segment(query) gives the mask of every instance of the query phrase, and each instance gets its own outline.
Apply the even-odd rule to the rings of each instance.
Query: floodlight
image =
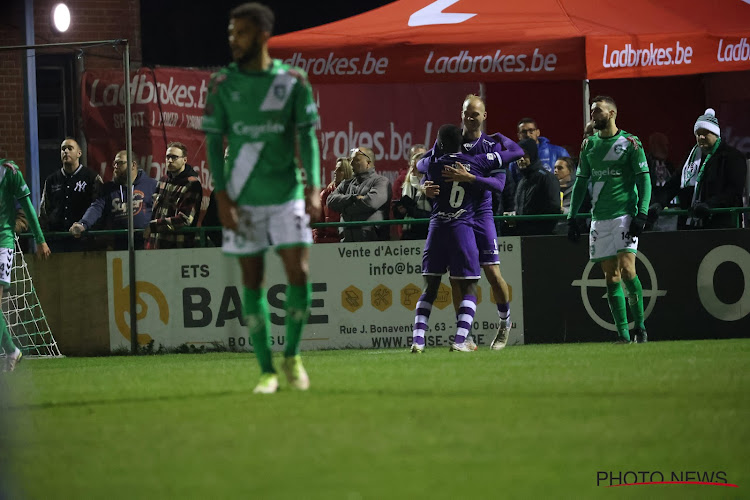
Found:
[[[70,11],[67,6],[63,3],[59,3],[54,6],[52,13],[53,28],[57,31],[61,33],[67,31],[70,25],[71,21]]]

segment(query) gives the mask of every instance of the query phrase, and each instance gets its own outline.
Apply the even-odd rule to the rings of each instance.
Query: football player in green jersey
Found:
[[[18,167],[13,161],[0,158],[0,300],[4,289],[10,287],[11,271],[13,266],[15,243],[14,229],[17,211],[15,201],[19,202],[26,216],[37,244],[37,253],[40,258],[46,259],[51,254],[44,237],[37,217],[30,200],[30,191]],[[13,342],[3,314],[0,312],[0,345],[6,354],[2,371],[13,371],[22,357],[22,353]]]
[[[274,246],[283,263],[289,283],[286,292],[286,338],[282,368],[292,389],[305,390],[309,387],[309,378],[300,360],[299,349],[303,327],[307,322],[311,300],[311,285],[308,281],[308,260],[312,234],[309,225],[320,217],[320,162],[315,127],[319,120],[315,101],[305,73],[270,57],[267,47],[274,21],[273,11],[260,3],[245,3],[231,10],[228,28],[228,39],[234,62],[212,76],[203,122],[219,217],[224,230],[222,250],[227,254],[239,257],[244,288],[243,304],[255,353],[261,367],[261,379],[253,392],[266,394],[278,391],[278,377],[272,362],[270,342],[270,317],[263,283],[265,250]],[[296,154],[298,149],[307,184],[303,184]],[[223,159],[224,137],[228,143],[228,156]]]
[[[605,276],[608,301],[619,334],[618,343],[630,343],[625,297],[621,285],[622,280],[629,295],[628,300],[635,325],[635,337],[633,341],[644,342],[648,339],[644,323],[642,286],[636,273],[635,264],[638,241],[646,223],[651,194],[651,183],[646,159],[640,140],[635,136],[616,127],[617,106],[611,97],[597,96],[591,106],[591,116],[596,133],[583,141],[568,217],[569,238],[574,241],[580,239],[580,230],[574,219],[590,183],[592,190],[592,222],[589,237],[590,260],[600,262]]]

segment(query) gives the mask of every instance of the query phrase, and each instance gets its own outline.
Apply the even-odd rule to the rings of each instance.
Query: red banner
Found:
[[[153,178],[158,179],[166,173],[165,155],[168,143],[174,141],[183,143],[187,148],[188,162],[199,174],[204,190],[204,197],[209,195],[213,186],[205,155],[204,135],[200,129],[210,72],[172,68],[142,69],[131,77],[128,87],[131,105],[133,155],[140,166]],[[84,72],[82,84],[82,112],[87,143],[88,165],[100,172],[105,181],[112,179],[112,162],[117,152],[124,149],[126,144],[123,73],[115,71]]]
[[[321,117],[321,126],[318,132],[324,185],[332,180],[336,157],[348,155],[350,148],[369,147],[375,151],[376,170],[393,180],[400,169],[406,167],[406,154],[412,145],[421,143],[430,146],[435,139],[438,128],[444,123],[460,123],[461,102],[466,94],[479,92],[479,84],[463,83],[436,83],[417,86],[404,84],[380,85],[315,85],[314,90]],[[200,127],[210,74],[206,71],[172,68],[140,69],[129,81],[131,108],[133,152],[141,167],[152,177],[157,179],[166,173],[165,153],[167,142],[178,141],[187,145],[189,163],[199,172],[206,198],[214,187],[206,159],[204,137]],[[117,152],[125,148],[125,121],[123,76],[120,71],[86,72],[83,78],[83,116],[88,152],[88,165],[99,171],[105,180],[111,179],[113,158]]]
[[[488,82],[540,81],[629,78],[649,76],[667,76],[749,70],[750,66],[750,2],[746,0],[727,0],[708,9],[704,0],[631,0],[625,2],[592,2],[588,0],[538,0],[534,2],[509,2],[477,0],[397,0],[377,9],[332,23],[274,37],[270,41],[271,54],[307,70],[313,83],[366,83],[483,81]]]
[[[413,144],[426,144],[429,149],[435,140],[438,128],[445,123],[460,123],[462,102],[467,93],[479,93],[479,85],[466,83],[438,83],[416,85],[402,84],[378,85],[360,85],[350,84],[313,86],[319,106],[321,118],[321,127],[319,135],[324,184],[332,181],[336,158],[340,156],[348,156],[349,150],[355,147],[370,147],[374,150],[376,170],[394,180],[399,170],[406,167],[408,150]]]
[[[655,76],[666,76],[717,72],[742,71],[750,69],[750,44],[747,37],[717,37],[706,34],[698,35],[658,35],[591,37],[587,38],[586,53],[589,79],[629,78]]]
[[[287,63],[306,69],[313,83],[359,83],[445,82],[552,80],[583,79],[586,71],[584,59],[580,56],[583,52],[583,39],[567,39],[495,43],[479,37],[476,44],[405,44],[364,50],[360,47],[317,48],[293,42],[286,45],[277,40],[272,48],[272,54]]]

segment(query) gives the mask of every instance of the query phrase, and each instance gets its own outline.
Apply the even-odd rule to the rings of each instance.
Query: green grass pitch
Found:
[[[223,353],[219,354],[27,360],[13,373],[0,376],[2,403],[2,487],[10,498],[197,498],[384,499],[545,498],[750,498],[750,340],[722,341],[651,342],[645,345],[582,344],[509,347],[502,352],[450,353],[442,347],[415,356],[404,350],[352,350],[303,353],[313,387],[306,393],[288,391],[282,376],[282,392],[268,396],[251,394],[259,372],[253,354]],[[597,487],[597,472],[661,472],[669,482],[671,472],[725,473],[726,481],[739,486],[657,485],[606,488],[606,480]]]

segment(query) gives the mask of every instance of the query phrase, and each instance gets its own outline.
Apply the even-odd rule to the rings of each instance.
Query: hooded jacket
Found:
[[[538,152],[539,160],[546,170],[554,174],[554,166],[557,160],[561,157],[569,157],[570,155],[565,148],[550,143],[548,138],[540,136],[538,139]]]
[[[127,202],[127,186],[115,181],[110,181],[103,185],[101,195],[89,207],[79,222],[88,230],[103,218],[104,227],[108,229],[127,229],[128,225]],[[133,182],[133,212],[134,228],[139,229],[145,228],[151,219],[153,203],[153,196],[156,189],[157,181],[147,176],[143,170],[139,169]]]

